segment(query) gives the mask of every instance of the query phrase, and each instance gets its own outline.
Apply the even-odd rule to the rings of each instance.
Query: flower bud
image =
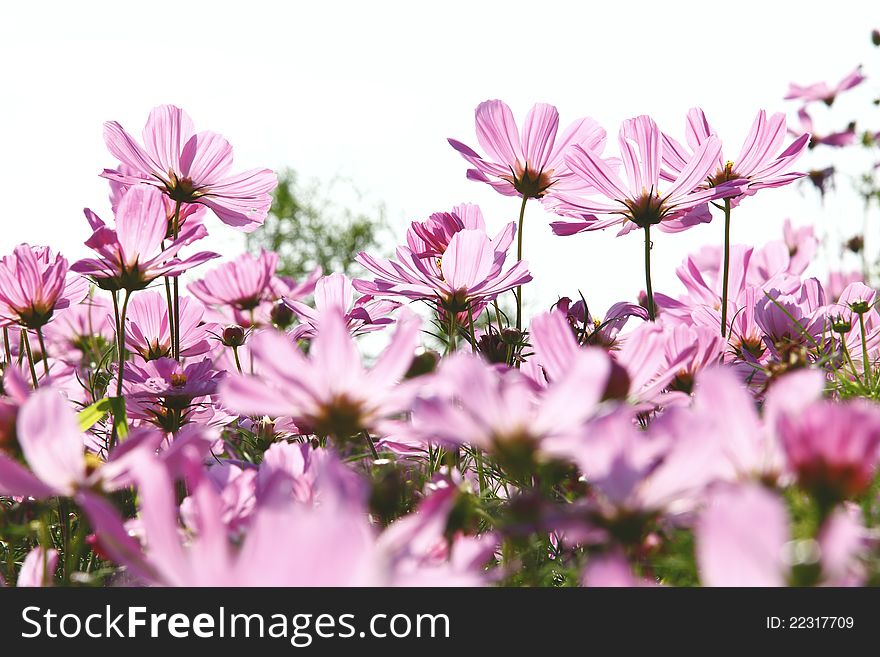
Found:
[[[277,302],[272,308],[270,315],[271,322],[277,327],[281,329],[284,329],[290,326],[294,318],[294,313],[287,305],[282,302]]]
[[[223,328],[222,338],[222,342],[225,346],[236,347],[243,345],[245,340],[245,332],[243,328],[237,325],[231,325]]]

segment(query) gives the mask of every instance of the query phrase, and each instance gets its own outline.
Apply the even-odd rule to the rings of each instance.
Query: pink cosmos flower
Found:
[[[778,496],[756,483],[722,487],[712,495],[709,508],[702,513],[696,529],[697,559],[701,582],[707,586],[785,586],[788,569],[784,548],[789,540],[788,519],[784,504]],[[755,531],[755,527],[761,527],[761,531]]]
[[[407,231],[406,237],[407,245],[414,255],[423,258],[442,258],[454,234],[465,229],[470,229],[486,231],[485,221],[481,209],[475,204],[464,203],[456,206],[449,212],[442,212],[434,213],[426,221],[413,221]]]
[[[565,314],[574,331],[579,343],[601,346],[607,349],[618,349],[618,336],[630,319],[637,318],[648,321],[648,311],[642,306],[625,302],[619,302],[612,305],[603,317],[593,316],[582,299],[572,303],[570,298],[562,297],[553,308]]]
[[[810,138],[808,133],[801,134],[783,152],[779,152],[786,134],[786,119],[783,113],[775,113],[768,119],[765,111],[761,110],[757,115],[740,152],[735,161],[725,160],[720,148],[715,154],[713,165],[707,173],[705,186],[716,188],[734,184],[738,193],[722,195],[717,198],[730,197],[734,205],[743,197],[752,195],[760,189],[783,186],[803,177],[804,173],[786,172],[807,148]],[[689,147],[694,150],[694,154],[674,139],[664,134],[662,154],[664,169],[662,175],[665,179],[672,180],[679,178],[689,165],[703,144],[717,140],[716,134],[700,108],[692,108],[687,114],[686,139]]]
[[[163,196],[168,224],[166,239],[173,240],[174,232],[174,217],[177,212],[177,226],[178,230],[188,223],[191,227],[202,222],[207,209],[205,206],[195,203],[181,203],[178,210],[176,202],[167,196]],[[115,215],[121,201],[125,194],[133,185],[119,182],[112,179],[109,180],[111,209]],[[139,172],[126,164],[120,163],[115,170],[121,176],[131,180],[136,179],[141,181],[137,184],[149,183],[155,179],[145,178],[141,179]]]
[[[207,206],[226,224],[250,232],[263,223],[271,203],[271,192],[277,185],[276,175],[270,169],[255,169],[232,175],[232,147],[221,135],[208,131],[196,133],[193,122],[183,110],[171,105],[162,105],[151,110],[143,134],[143,148],[116,122],[104,123],[104,141],[112,154],[131,169],[127,171],[105,169],[101,176],[125,184],[135,185],[145,182],[158,188],[172,200],[181,203],[197,203]]]
[[[183,247],[205,236],[207,232],[202,224],[184,227],[170,247],[163,248],[167,227],[164,201],[160,192],[151,186],[137,184],[127,192],[117,208],[115,230],[109,228],[90,210],[84,211],[94,233],[85,244],[94,250],[98,257],[80,260],[72,266],[72,270],[89,277],[101,288],[113,291],[123,289],[130,291],[143,289],[159,276],[176,276],[220,255],[212,252],[201,252],[180,261],[175,255]]]
[[[370,256],[362,251],[356,261],[378,277],[374,281],[358,280],[353,281],[354,288],[360,292],[376,296],[402,296],[410,299],[438,301],[446,311],[459,313],[472,309],[474,305],[493,299],[499,294],[528,282],[532,279],[526,261],[519,261],[507,270],[502,270],[516,226],[511,222],[493,241],[484,231],[476,229],[462,229],[452,236],[442,258],[442,262],[420,257],[407,247],[401,246],[397,249],[398,262]]]
[[[37,546],[29,552],[23,563],[16,583],[16,587],[43,587],[52,585],[59,558],[59,552],[52,548],[46,549],[41,546]]]
[[[477,139],[488,156],[488,160],[458,140],[448,139],[450,144],[474,168],[467,171],[468,179],[487,183],[500,193],[509,196],[521,196],[525,198],[540,198],[552,188],[575,190],[588,188],[586,181],[573,176],[563,157],[565,150],[572,144],[580,145],[592,152],[600,153],[604,147],[606,133],[593,119],[583,118],[571,124],[557,140],[559,118],[557,108],[546,104],[536,104],[527,115],[520,135],[509,106],[499,100],[489,100],[480,104],[475,111]]]
[[[126,347],[146,360],[153,360],[171,355],[172,339],[169,323],[168,303],[164,295],[150,291],[145,291],[132,298],[127,312],[125,328]],[[217,327],[202,322],[204,308],[196,301],[189,297],[181,297],[179,303],[180,339],[180,357],[196,356],[207,352],[212,348],[208,338]]]
[[[586,420],[595,414],[606,389],[611,368],[610,358],[601,349],[590,348],[579,350],[565,373],[543,390],[518,371],[510,370],[502,374],[478,357],[463,353],[443,360],[432,385],[434,392],[418,399],[413,407],[412,427],[425,441],[456,445],[465,443],[501,453],[517,452],[521,456],[543,448],[552,449],[552,441],[581,435]]]
[[[801,485],[828,502],[856,496],[867,490],[873,480],[880,457],[880,411],[867,403],[854,402],[843,404],[820,400],[794,412],[778,414],[776,424],[791,470],[795,472]]]
[[[191,532],[182,532],[173,476],[167,466],[154,457],[145,454],[136,468],[140,520],[145,546],[132,537],[113,506],[100,496],[85,494],[81,502],[97,532],[100,548],[142,583],[170,586],[293,586],[366,585],[382,583],[381,563],[376,558],[373,532],[360,505],[328,490],[322,504],[314,506],[293,502],[288,477],[277,477],[259,502],[251,517],[246,536],[233,542],[223,521],[223,499],[197,462],[187,467],[187,486],[191,498],[185,511],[195,522]]]
[[[99,346],[113,341],[115,332],[112,316],[112,304],[102,296],[87,297],[79,303],[71,306],[65,312],[60,314],[45,327],[45,336],[51,352],[56,356],[78,365],[84,353],[89,349],[90,345]]]
[[[262,250],[256,257],[246,253],[207,272],[203,278],[190,284],[187,289],[200,301],[219,312],[218,321],[231,322],[246,327],[269,323],[272,307],[283,295],[296,300],[311,293],[321,272],[318,268],[305,280],[298,284],[292,281],[279,279],[275,274],[278,263],[278,253]]]
[[[209,358],[185,366],[171,358],[162,357],[142,364],[128,363],[124,373],[123,390],[126,400],[129,417],[146,420],[169,432],[175,432],[191,419],[189,414],[201,404],[199,400],[215,393],[224,373],[216,370]]]
[[[724,186],[708,190],[700,187],[715,165],[721,150],[721,143],[716,137],[709,137],[698,146],[694,154],[670,181],[670,185],[661,190],[661,165],[667,155],[668,147],[654,121],[649,116],[640,116],[623,122],[620,130],[619,141],[626,177],[626,182],[604,161],[593,152],[576,145],[566,150],[565,161],[573,173],[607,198],[601,200],[562,193],[554,194],[553,211],[573,219],[553,223],[552,228],[557,235],[569,235],[584,231],[596,230],[619,224],[623,227],[618,234],[655,225],[666,232],[677,232],[712,219],[705,205],[708,201],[733,194],[736,187]]]
[[[824,145],[832,147],[843,147],[852,145],[856,139],[856,126],[855,122],[850,122],[844,130],[829,133],[825,135],[818,135],[814,129],[813,121],[806,109],[806,107],[802,107],[798,112],[798,116],[800,124],[800,133],[789,128],[788,133],[796,137],[805,132],[811,134],[809,145],[811,149],[820,145]]]
[[[51,320],[55,312],[79,303],[88,293],[88,282],[78,276],[68,276],[68,261],[59,254],[55,254],[47,247],[37,247],[21,244],[14,249],[13,253],[0,259],[0,325],[16,324],[33,329],[40,328]]]
[[[230,408],[243,414],[293,418],[297,423],[311,427],[316,435],[331,436],[344,440],[358,432],[373,427],[377,420],[404,410],[412,393],[398,384],[410,365],[418,339],[420,320],[410,311],[401,315],[391,342],[370,370],[365,369],[353,338],[340,311],[332,310],[322,317],[320,329],[312,343],[307,358],[288,336],[269,330],[254,335],[249,342],[256,375],[229,375],[220,387],[221,400]]]
[[[865,78],[861,71],[861,64],[832,87],[826,82],[814,83],[806,86],[790,83],[788,92],[784,98],[788,100],[793,99],[801,99],[805,101],[821,101],[830,107],[838,95],[842,92],[860,84]]]
[[[43,499],[55,496],[71,496],[83,485],[87,485],[90,481],[86,465],[84,440],[74,412],[58,392],[50,388],[41,388],[33,393],[17,412],[15,443],[10,447],[0,444],[0,495],[14,495]],[[19,450],[26,467],[13,456]]]
[[[790,344],[806,344],[815,346],[826,328],[825,295],[820,283],[814,278],[806,280],[795,293],[785,294],[776,289],[769,290],[762,298],[758,298],[755,310],[755,321],[765,333],[767,346],[775,353],[781,343]]]
[[[332,309],[338,310],[342,312],[350,333],[354,336],[383,329],[395,321],[389,315],[401,305],[397,302],[386,300],[377,300],[368,295],[362,296],[355,301],[353,283],[343,274],[335,273],[317,280],[314,295],[314,309],[295,299],[282,298],[282,302],[297,315],[302,323],[295,327],[289,335],[296,340],[315,337],[320,328],[321,317]]]

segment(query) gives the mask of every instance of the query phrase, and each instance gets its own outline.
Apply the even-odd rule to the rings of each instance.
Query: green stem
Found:
[[[22,328],[21,333],[23,337],[23,341],[32,379],[34,389],[36,390],[39,386],[32,352],[26,328]]]
[[[63,552],[62,559],[62,577],[65,582],[69,582],[70,571],[69,569],[70,547],[70,516],[66,498],[62,497],[57,497],[59,522],[62,539]]]
[[[117,327],[118,371],[116,397],[122,396],[123,379],[125,358],[125,343],[124,324],[127,312],[127,308],[130,296],[130,291],[126,289],[121,312],[117,317]],[[114,306],[118,305],[114,294]]]
[[[730,246],[730,225],[731,207],[730,198],[724,200],[724,213],[725,223],[724,246],[723,283],[721,309],[721,336],[725,338],[727,330],[728,294],[729,270]]]
[[[166,298],[168,310],[168,315],[169,333],[171,338],[172,348],[172,356],[173,354],[173,349],[175,330],[175,326],[173,320],[173,306],[174,308],[171,286],[171,277],[165,277],[164,280],[166,294]],[[163,244],[163,251],[164,249],[164,242]]]
[[[478,447],[474,447],[474,454],[477,466],[479,484],[480,488],[480,495],[482,496],[487,489],[487,483],[485,474],[482,450]]]
[[[457,322],[456,313],[455,313],[447,309],[448,319],[448,327],[447,344],[446,355],[450,354],[454,352],[456,348],[456,342]]]
[[[469,335],[472,348],[472,353],[475,354],[477,353],[477,348],[475,336],[473,316],[472,313],[472,309],[469,304],[468,310],[469,326]]]
[[[522,261],[523,232],[524,215],[528,198],[523,194],[518,223],[517,240],[517,261]],[[521,330],[522,326],[522,286],[517,286],[516,291],[517,308],[516,317],[516,326],[517,330]]]
[[[235,362],[237,369],[240,374],[243,373],[239,357],[237,345],[232,347]]]
[[[175,359],[180,360],[180,324],[179,317],[180,313],[179,294],[179,277],[175,276],[172,281],[173,291],[173,329],[172,333],[173,337],[173,353]],[[179,221],[181,201],[176,201],[174,214],[172,220],[172,238],[175,243],[179,235]]]
[[[859,313],[859,321],[861,337],[862,350],[864,374],[865,380],[869,381],[871,380],[870,371],[870,365],[866,340],[866,331],[863,313]]]
[[[370,449],[373,459],[376,460],[379,458],[379,455],[376,448],[371,436],[368,431],[364,430],[362,434]]]
[[[848,362],[852,371],[852,372],[859,384],[862,384],[862,381],[858,373],[850,354],[845,341],[845,336],[841,336],[841,349],[843,354],[845,358]]]
[[[9,338],[8,327],[3,327],[3,335],[5,355],[5,363],[7,367],[11,364],[11,351],[9,342]]]
[[[49,376],[48,359],[48,355],[46,347],[42,330],[42,327],[38,327],[36,330],[37,335],[41,352],[41,357],[43,364],[44,373],[47,378]]]
[[[651,321],[655,321],[655,310],[652,285],[651,276],[650,258],[651,248],[650,225],[645,225],[644,229],[645,235],[645,264],[646,286],[646,300],[649,317]]]

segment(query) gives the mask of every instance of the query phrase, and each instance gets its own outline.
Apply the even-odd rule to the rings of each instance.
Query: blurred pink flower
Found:
[[[768,587],[785,585],[788,571],[785,549],[789,539],[788,517],[782,499],[757,483],[722,486],[711,495],[708,508],[702,512],[695,530],[697,562],[701,581],[705,586],[757,586]]]
[[[253,336],[249,342],[255,375],[229,375],[220,387],[221,400],[231,409],[243,414],[288,417],[313,429],[315,434],[345,440],[360,431],[372,428],[377,420],[405,410],[411,395],[405,386],[398,385],[411,363],[418,340],[420,319],[409,311],[401,315],[391,342],[370,370],[365,369],[355,343],[339,310],[334,308],[322,317],[320,329],[311,344],[307,358],[289,337],[272,330],[266,330]]]
[[[15,443],[10,453],[4,445],[0,452],[0,495],[14,495],[43,499],[57,495],[68,496],[73,495],[79,487],[89,481],[85,456],[85,444],[74,412],[67,402],[57,391],[50,388],[42,388],[30,395],[17,412]],[[26,467],[13,457],[18,448]]]
[[[776,425],[791,471],[795,473],[801,486],[813,492],[827,503],[857,496],[867,490],[874,478],[880,458],[880,410],[866,402],[835,403],[830,401],[818,401],[794,412],[780,413],[776,420]]]
[[[270,169],[255,169],[232,175],[232,147],[221,135],[208,131],[196,133],[193,122],[183,110],[171,105],[161,105],[151,111],[143,130],[143,148],[115,121],[104,123],[104,138],[108,149],[116,158],[129,167],[129,171],[105,169],[102,175],[110,180],[131,185],[146,183],[155,186],[177,203],[197,203],[207,206],[226,224],[250,232],[263,223],[271,203],[271,192],[277,185],[276,175]]]
[[[592,152],[601,153],[605,143],[606,133],[593,119],[583,118],[571,124],[557,140],[559,118],[557,108],[547,104],[537,104],[528,112],[520,136],[510,108],[501,100],[489,100],[480,104],[475,110],[477,138],[489,159],[484,158],[472,149],[457,140],[449,139],[449,143],[474,168],[468,170],[467,177],[471,180],[487,183],[500,193],[509,196],[521,196],[525,198],[541,198],[551,187],[572,190],[589,188],[587,182],[573,176],[563,158],[565,150],[572,144],[582,145]]]
[[[793,99],[801,99],[805,101],[821,101],[830,107],[838,95],[842,92],[860,84],[865,78],[861,71],[861,64],[855,69],[849,73],[833,87],[824,81],[804,86],[793,83],[790,83],[788,92],[784,98],[788,100]]]

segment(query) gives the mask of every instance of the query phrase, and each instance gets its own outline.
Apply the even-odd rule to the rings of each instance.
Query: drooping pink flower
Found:
[[[66,259],[59,254],[55,254],[47,247],[34,247],[23,243],[14,249],[13,253],[0,259],[0,325],[16,324],[32,329],[40,328],[49,322],[55,312],[79,303],[88,293],[88,282],[78,276],[68,276],[68,264]]]
[[[489,158],[484,158],[471,148],[456,140],[448,139],[449,143],[474,168],[468,170],[467,177],[471,180],[487,183],[502,195],[540,198],[552,188],[575,190],[589,187],[585,181],[572,175],[563,157],[565,150],[574,143],[599,154],[604,148],[606,133],[593,119],[583,118],[571,124],[557,140],[559,118],[557,108],[547,104],[536,104],[527,115],[520,136],[511,109],[501,100],[489,100],[480,104],[475,111],[477,139]]]
[[[354,300],[354,288],[351,281],[344,274],[335,273],[317,280],[314,295],[314,309],[303,303],[294,299],[282,298],[283,303],[295,313],[302,323],[293,328],[290,334],[293,339],[313,338],[319,330],[321,317],[332,309],[338,310],[342,312],[350,333],[354,336],[383,329],[394,322],[390,314],[401,305],[397,302],[386,300],[377,300],[367,294]]]
[[[785,547],[789,540],[788,519],[784,504],[778,496],[756,483],[722,487],[711,495],[709,508],[703,511],[696,527],[696,554],[700,578],[704,586],[785,586],[788,569],[785,554]]]
[[[334,309],[324,315],[317,335],[312,341],[307,358],[288,336],[269,330],[254,335],[249,342],[255,375],[229,375],[220,387],[221,400],[230,408],[243,414],[293,418],[296,422],[312,428],[315,434],[346,439],[360,431],[372,428],[378,420],[404,410],[412,393],[399,383],[411,363],[418,338],[420,321],[414,314],[407,312],[400,316],[391,342],[370,370],[365,369],[353,338],[340,311]]]
[[[95,251],[98,257],[79,260],[70,269],[89,277],[101,288],[113,291],[124,289],[129,291],[140,290],[160,276],[175,276],[220,255],[212,252],[201,252],[182,260],[175,256],[180,249],[206,235],[205,227],[199,224],[185,227],[167,248],[163,248],[167,227],[164,201],[160,192],[149,185],[136,185],[127,191],[116,212],[116,229],[110,229],[90,210],[84,211],[94,233],[85,244]]]
[[[183,110],[171,105],[162,105],[151,110],[143,132],[143,148],[116,122],[104,123],[104,141],[112,154],[131,169],[127,171],[105,169],[101,176],[125,184],[147,183],[155,186],[175,202],[207,205],[225,224],[250,232],[263,223],[271,203],[271,192],[277,185],[277,176],[270,169],[256,169],[237,174],[231,173],[233,155],[231,146],[221,135],[208,131],[196,133],[193,122]]]
[[[553,223],[552,228],[557,235],[569,235],[584,231],[598,230],[621,223],[620,234],[655,225],[666,232],[677,232],[712,219],[705,204],[711,200],[734,194],[736,188],[725,185],[709,189],[700,187],[715,165],[721,150],[721,142],[713,136],[702,142],[688,161],[667,184],[661,181],[661,165],[666,155],[667,147],[655,122],[646,115],[623,121],[619,135],[620,149],[626,174],[626,182],[601,158],[593,152],[576,145],[566,149],[565,161],[573,173],[585,181],[606,198],[579,197],[562,192],[555,193],[551,204],[555,212],[571,219]]]
[[[784,186],[807,174],[787,171],[806,149],[810,138],[808,133],[801,134],[786,148],[780,152],[786,133],[786,121],[784,113],[777,113],[767,118],[765,110],[759,110],[739,154],[735,160],[726,160],[720,149],[715,153],[713,166],[709,170],[703,185],[711,189],[733,184],[738,193],[723,195],[735,205],[745,196],[752,195],[761,189]],[[716,133],[700,108],[692,108],[688,113],[686,129],[686,140],[694,155],[686,147],[667,135],[663,134],[663,178],[671,180],[679,178],[696,156],[703,144],[717,141]]]
[[[492,241],[483,230],[463,229],[453,234],[440,262],[436,259],[420,257],[403,245],[397,248],[398,261],[375,258],[363,252],[357,256],[356,261],[377,276],[374,281],[358,280],[353,281],[354,288],[360,292],[376,296],[400,296],[415,300],[427,300],[439,302],[446,311],[458,313],[472,310],[475,305],[495,298],[500,294],[530,281],[531,277],[526,261],[519,261],[504,272],[503,267],[511,241],[516,228],[512,222]]]
[[[800,99],[806,101],[821,101],[830,107],[838,95],[842,92],[860,84],[865,78],[861,71],[861,64],[832,87],[824,81],[803,86],[794,83],[790,83],[788,92],[784,98],[788,100],[793,99]]]
[[[125,327],[126,347],[146,360],[153,360],[171,355],[172,342],[167,299],[159,292],[145,291],[133,297],[128,308]],[[197,301],[185,296],[179,299],[180,343],[180,357],[196,356],[207,352],[212,348],[209,339],[214,325],[202,323],[204,309]]]

